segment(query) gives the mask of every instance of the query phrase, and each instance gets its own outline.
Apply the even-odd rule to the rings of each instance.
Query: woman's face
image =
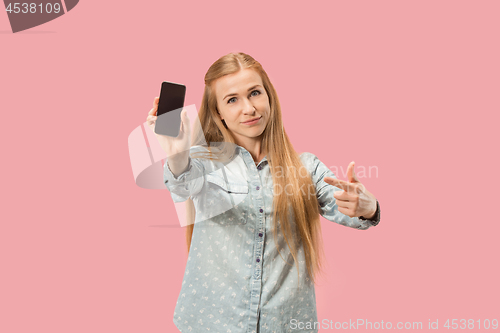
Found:
[[[263,85],[260,75],[253,69],[243,69],[236,73],[224,76],[214,81],[214,86],[220,118],[224,120],[228,128],[232,133],[235,138],[237,144],[241,145],[245,142],[249,142],[248,139],[257,138],[262,134],[269,118],[270,112],[269,98]],[[247,121],[258,118],[258,120],[250,123]]]

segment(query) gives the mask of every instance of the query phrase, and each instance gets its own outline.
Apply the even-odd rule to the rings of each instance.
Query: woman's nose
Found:
[[[255,108],[251,102],[247,99],[245,99],[244,102],[244,113],[248,113],[251,114],[255,112]]]

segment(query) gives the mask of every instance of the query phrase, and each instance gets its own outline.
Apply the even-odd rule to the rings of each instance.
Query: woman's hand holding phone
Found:
[[[157,114],[159,99],[159,97],[155,97],[153,107],[149,112],[147,118],[147,124],[155,134],[162,148],[166,152],[168,159],[168,166],[174,175],[177,176],[181,174],[188,166],[188,160],[191,143],[190,141],[191,135],[190,121],[185,110],[181,111],[181,125],[178,137],[174,137],[158,134],[155,131],[155,123],[157,119]]]

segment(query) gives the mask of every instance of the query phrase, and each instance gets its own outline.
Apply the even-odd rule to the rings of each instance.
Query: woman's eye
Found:
[[[230,101],[235,100],[235,98],[234,96],[232,99],[231,97],[228,101],[228,103],[233,103]]]
[[[252,90],[251,96],[256,96],[260,94],[260,91],[256,90],[254,90],[253,92]],[[256,93],[258,94],[253,94]]]

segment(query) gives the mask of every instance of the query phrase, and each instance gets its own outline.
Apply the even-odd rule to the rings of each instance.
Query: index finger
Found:
[[[156,113],[158,105],[159,97],[156,97],[154,101],[154,103],[153,108],[147,113],[150,115],[156,115]]]
[[[324,180],[327,183],[336,187],[337,187],[342,190],[349,192],[355,191],[356,190],[354,185],[353,184],[346,181],[330,177],[325,177]]]
[[[153,108],[148,112],[148,116],[149,115],[155,116],[156,114],[157,108]]]

